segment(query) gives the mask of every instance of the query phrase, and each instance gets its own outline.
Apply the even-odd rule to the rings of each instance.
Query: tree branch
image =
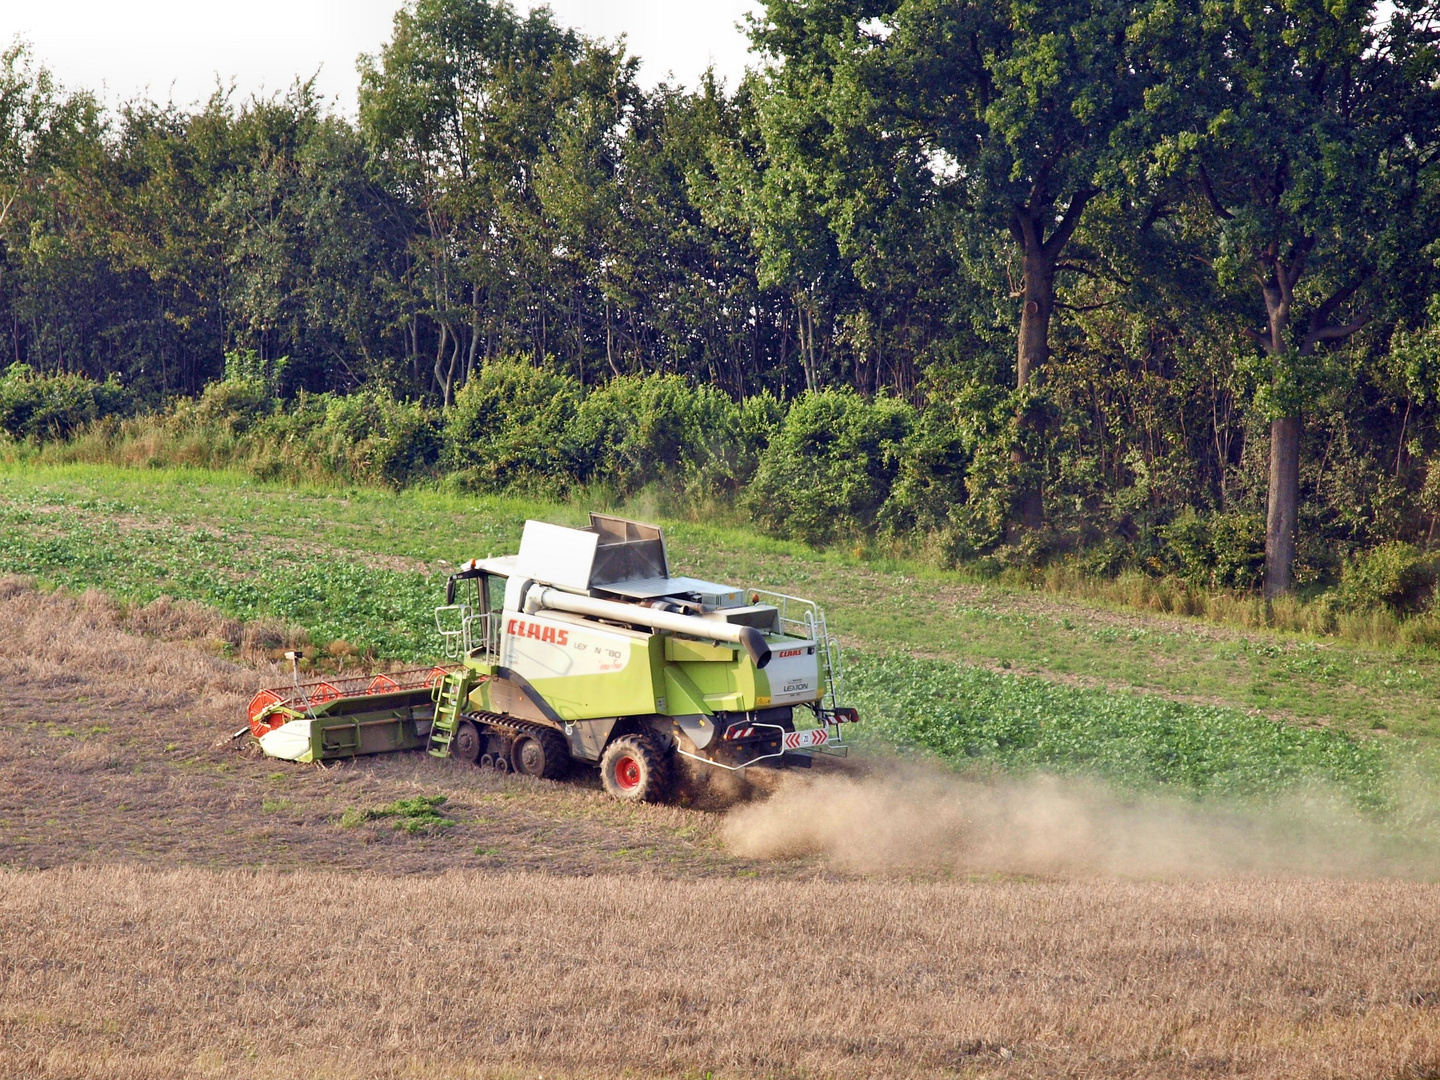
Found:
[[[1276,263],[1285,275],[1285,289],[1288,300],[1303,273],[1306,261],[1316,240],[1313,234],[1298,241],[1292,250],[1291,265],[1287,271],[1282,264]]]
[[[1026,235],[1022,222],[1024,214],[1023,208],[1017,205],[1014,208],[1008,224],[1012,237],[1022,250],[1027,250]]]
[[[1370,275],[1368,270],[1351,282],[1337,291],[1314,311],[1310,317],[1312,331],[1329,323],[1335,312],[1346,302],[1350,299]]]
[[[1139,230],[1142,234],[1150,231],[1157,221],[1170,215],[1174,212],[1165,200],[1157,199],[1151,206],[1142,221]]]
[[[1223,207],[1217,196],[1213,187],[1208,171],[1202,162],[1199,166],[1199,175],[1204,192],[1213,212],[1223,220],[1232,220],[1234,215]]]
[[[1043,242],[1042,251],[1048,259],[1054,259],[1065,246],[1078,224],[1085,207],[1100,191],[1095,188],[1086,188],[1074,193],[1060,222],[1047,240]]]
[[[1312,332],[1309,336],[1312,342],[1342,340],[1354,334],[1368,324],[1371,318],[1367,315],[1362,318],[1340,326],[1331,325]]]
[[[1038,166],[1035,173],[1036,179],[1030,190],[1028,197],[1028,205],[1032,212],[1038,210],[1039,205],[1053,203],[1053,199],[1046,197],[1045,191],[1052,170],[1068,148],[1063,140]]]

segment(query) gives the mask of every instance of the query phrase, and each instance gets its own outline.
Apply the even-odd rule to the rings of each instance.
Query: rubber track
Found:
[[[507,715],[484,712],[469,712],[461,714],[461,718],[515,735],[545,731],[556,733],[564,737],[564,733],[558,729],[546,724],[520,719]]]
[[[525,735],[533,736],[545,749],[547,765],[543,778],[551,780],[561,780],[570,773],[574,765],[570,752],[568,740],[563,732],[547,724],[520,719],[508,715],[478,712],[464,714],[465,718],[483,728],[488,728],[495,734],[509,737],[508,741],[512,750],[518,738]],[[519,771],[512,760],[512,771]]]

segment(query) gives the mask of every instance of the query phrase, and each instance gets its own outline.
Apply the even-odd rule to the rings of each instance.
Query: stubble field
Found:
[[[951,700],[904,729],[912,698],[871,692],[891,746],[908,738],[940,757],[892,760],[878,743],[846,770],[822,770],[738,807],[619,807],[589,778],[558,785],[498,776],[413,754],[311,769],[269,761],[227,739],[254,688],[287,679],[270,657],[302,636],[327,637],[263,593],[276,574],[225,577],[257,591],[253,609],[161,599],[124,575],[124,555],[97,530],[96,551],[116,560],[102,591],[55,591],[12,576],[0,585],[0,1077],[120,1077],[1282,1076],[1409,1077],[1440,1074],[1440,889],[1424,770],[1401,780],[1395,762],[1426,759],[1429,694],[1418,680],[1436,661],[1320,647],[1326,662],[1417,734],[1402,742],[1350,707],[1309,716],[1287,704],[1272,711],[1285,730],[1235,750],[1232,733],[1264,719],[1221,676],[1237,662],[1345,697],[1338,679],[1300,665],[1316,648],[1280,637],[1239,644],[1219,630],[989,592],[977,603],[953,583],[951,623],[922,630],[835,616],[895,592],[905,571],[855,571],[780,550],[857,652],[856,672],[919,672]],[[15,555],[70,542],[63,501],[77,479],[7,475],[0,568],[59,579]],[[194,507],[224,485],[161,493],[141,506],[137,481],[122,525],[134,556],[157,531],[214,528]],[[681,539],[676,562],[716,576],[767,560],[763,547],[696,546],[693,560]],[[369,573],[421,574],[377,532],[347,550]],[[334,534],[290,556],[322,581],[338,548]],[[1009,653],[1017,626],[1036,627],[1036,662],[1023,669]],[[1173,766],[1154,778],[1123,770],[1129,747]],[[1112,751],[1089,765],[1071,746],[1087,728]],[[1109,671],[1077,671],[1111,635]],[[436,806],[429,818],[386,812],[422,796]],[[950,766],[983,738],[996,744],[959,774]],[[1170,649],[1148,687],[1130,675]],[[1064,714],[1024,728],[1025,712]],[[1085,694],[1117,698],[1109,713]]]

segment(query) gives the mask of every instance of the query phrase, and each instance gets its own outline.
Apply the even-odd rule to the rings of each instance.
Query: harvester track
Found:
[[[507,715],[477,711],[461,713],[461,719],[485,726],[506,737],[512,745],[523,736],[530,736],[540,741],[545,748],[547,759],[558,764],[546,768],[545,778],[560,778],[567,770],[560,766],[568,763],[568,754],[563,735],[548,725]]]

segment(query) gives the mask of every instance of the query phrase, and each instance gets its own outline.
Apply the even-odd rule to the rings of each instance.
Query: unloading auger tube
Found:
[[[771,659],[771,649],[760,632],[753,628],[633,603],[624,603],[579,595],[533,583],[524,591],[523,610],[532,615],[546,609],[566,612],[675,632],[706,640],[736,644],[743,647],[757,668],[764,669]]]

